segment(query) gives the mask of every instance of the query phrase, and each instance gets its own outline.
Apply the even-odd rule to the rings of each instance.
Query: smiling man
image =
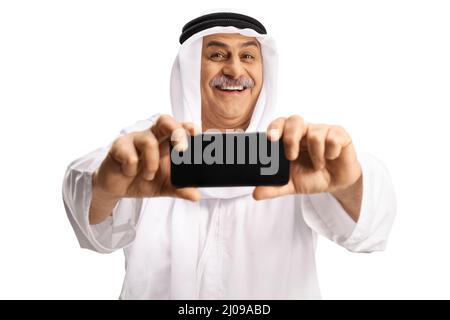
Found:
[[[277,61],[275,44],[259,21],[241,14],[222,12],[202,16],[185,24],[180,39],[181,47],[172,69],[171,86],[172,115],[157,115],[123,131],[110,147],[99,149],[75,161],[68,167],[63,186],[63,198],[67,213],[82,247],[104,253],[124,248],[126,260],[126,274],[121,299],[303,299],[320,297],[314,258],[317,234],[321,234],[351,251],[366,252],[384,250],[395,212],[395,199],[388,173],[382,164],[371,156],[356,152],[349,134],[342,127],[309,123],[298,115],[274,119]],[[210,129],[221,130],[267,131],[270,140],[283,139],[286,156],[290,163],[290,178],[287,185],[225,188],[174,188],[170,182],[169,143],[182,151],[187,146],[186,136]]]
[[[236,34],[215,34],[203,37],[201,72],[202,130],[210,128],[231,129],[239,128],[244,129],[248,127],[254,108],[262,87],[263,79],[263,65],[262,56],[259,44],[255,38]]]

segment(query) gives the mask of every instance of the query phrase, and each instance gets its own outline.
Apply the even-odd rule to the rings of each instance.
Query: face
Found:
[[[254,37],[248,37],[238,34],[215,34],[203,37],[201,65],[201,88],[202,110],[202,119],[204,130],[211,128],[222,129],[246,129],[248,125],[263,84],[263,64],[260,43]]]

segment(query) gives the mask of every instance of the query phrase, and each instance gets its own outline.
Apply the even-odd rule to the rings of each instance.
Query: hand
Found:
[[[118,138],[113,144],[108,154],[93,177],[94,188],[103,198],[107,197],[119,199],[125,197],[146,197],[173,196],[195,201],[200,199],[200,192],[195,188],[174,188],[170,182],[170,169],[169,142],[180,151],[187,149],[187,133],[194,136],[199,130],[191,123],[177,123],[171,116],[162,115],[150,129],[144,131],[131,133]]]
[[[290,163],[290,178],[288,184],[281,186],[260,186],[256,187],[253,194],[254,198],[258,200],[272,198],[290,194],[307,194],[324,192],[339,193],[350,188],[356,183],[361,181],[362,171],[356,156],[355,150],[350,136],[342,127],[319,124],[308,124],[299,116],[294,115],[288,118],[278,118],[268,126],[268,140],[275,141],[282,137],[286,156]]]

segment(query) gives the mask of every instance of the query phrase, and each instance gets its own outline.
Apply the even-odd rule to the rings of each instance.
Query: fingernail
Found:
[[[324,162],[322,160],[318,160],[316,166],[318,171],[319,170],[320,170],[324,168]]]
[[[174,130],[171,135],[171,141],[176,141],[174,142],[181,141],[182,139],[186,139],[186,134],[185,130],[181,128],[178,128]]]
[[[280,130],[276,129],[273,129],[269,130],[269,139],[274,140],[278,140],[280,137]]]
[[[150,181],[154,179],[155,175],[153,172],[153,174],[149,173],[145,173],[147,174],[144,174],[144,179]]]
[[[187,141],[184,139],[183,139],[177,143],[174,147],[176,151],[181,152],[186,151],[188,146]]]

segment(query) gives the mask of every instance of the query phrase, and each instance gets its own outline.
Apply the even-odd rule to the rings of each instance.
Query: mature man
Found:
[[[349,134],[342,127],[307,123],[298,115],[274,119],[277,61],[275,45],[260,22],[245,15],[223,12],[201,16],[186,24],[180,39],[181,47],[172,70],[171,95],[173,115],[155,116],[123,131],[110,147],[97,150],[73,162],[68,168],[63,185],[63,195],[66,211],[82,247],[105,253],[124,248],[126,259],[126,275],[121,295],[123,299],[163,299],[320,298],[320,293],[317,280],[314,255],[317,232],[352,251],[367,252],[384,249],[395,212],[395,200],[388,173],[379,161],[365,154],[357,154]],[[240,129],[248,132],[267,131],[269,139],[276,140],[282,137],[290,167],[290,180],[285,186],[269,186],[225,188],[175,188],[170,184],[169,143],[182,150],[187,146],[186,136],[213,128],[220,130]]]

